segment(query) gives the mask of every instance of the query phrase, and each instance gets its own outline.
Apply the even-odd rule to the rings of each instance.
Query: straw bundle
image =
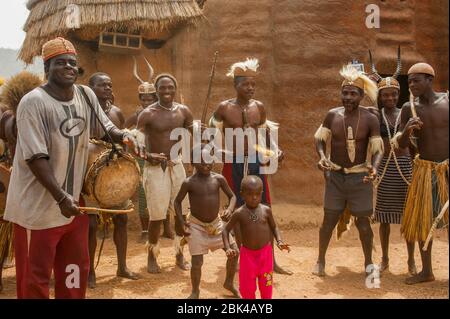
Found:
[[[20,101],[24,95],[25,95],[35,88],[39,86],[42,82],[39,76],[26,71],[23,71],[18,74],[12,77],[4,84],[0,98],[5,105],[15,114]]]

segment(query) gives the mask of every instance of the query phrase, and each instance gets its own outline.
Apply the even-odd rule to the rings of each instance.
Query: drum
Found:
[[[4,163],[0,164],[0,221],[6,207],[7,192],[8,190],[11,172],[10,168],[8,168],[2,164]]]
[[[83,188],[83,193],[90,199],[96,201],[100,208],[115,208],[119,207],[123,208],[135,194],[138,188],[140,179],[140,170],[137,162],[134,157],[119,148],[118,153],[114,154],[110,159],[111,149],[111,145],[101,141],[91,140],[89,143],[89,152],[87,170],[85,177]]]

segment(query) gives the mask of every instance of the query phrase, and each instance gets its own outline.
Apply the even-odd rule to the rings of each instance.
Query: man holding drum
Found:
[[[106,134],[89,106],[90,102],[114,142],[130,143],[136,152],[144,156],[144,150],[138,147],[134,137],[116,128],[103,112],[95,95],[90,88],[74,86],[78,73],[76,50],[70,42],[60,37],[44,43],[42,50],[47,83],[24,96],[17,109],[17,119],[18,137],[10,186],[4,218],[14,223],[17,288],[17,298],[49,298],[49,285],[52,269],[55,273],[55,298],[84,298],[86,289],[89,266],[88,239],[88,216],[81,213],[78,201],[80,194],[87,165],[89,137],[101,138]],[[87,94],[88,102],[81,92],[82,88]]]
[[[93,74],[89,80],[89,86],[94,92],[97,97],[101,107],[107,116],[116,127],[122,129],[125,121],[123,114],[119,107],[115,106],[111,102],[113,90],[112,89],[112,81],[108,74],[99,72]],[[127,242],[127,232],[128,214],[118,214],[112,216],[112,221],[114,225],[114,230],[113,237],[116,248],[118,263],[117,276],[135,280],[139,278],[137,275],[128,269],[126,264]],[[89,288],[96,288],[96,279],[94,263],[97,244],[97,239],[96,235],[98,225],[97,214],[91,214],[89,217],[89,246],[90,268],[88,280],[88,284]]]

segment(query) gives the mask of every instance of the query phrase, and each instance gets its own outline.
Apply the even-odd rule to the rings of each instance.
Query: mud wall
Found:
[[[404,74],[412,64],[420,60],[430,62],[437,70],[436,90],[448,89],[448,2],[444,0],[416,1],[412,0],[378,1],[314,0],[209,0],[205,7],[206,21],[195,28],[188,28],[177,34],[161,49],[144,51],[158,72],[172,72],[177,76],[180,86],[179,98],[192,108],[196,118],[200,117],[206,95],[209,74],[214,52],[219,49],[219,59],[210,102],[209,115],[220,101],[234,96],[232,81],[224,75],[231,64],[247,57],[256,57],[260,59],[261,75],[258,80],[256,97],[266,105],[269,118],[280,123],[280,146],[286,151],[286,161],[280,171],[271,178],[273,200],[295,203],[322,204],[323,183],[321,174],[316,168],[317,157],[314,150],[312,136],[329,108],[339,105],[339,88],[341,81],[338,72],[342,65],[354,58],[367,63],[367,49],[372,48],[380,73],[393,73],[395,66],[396,47],[400,44],[403,52]],[[127,116],[133,111],[137,103],[136,87],[137,83],[132,76],[132,57],[115,56],[100,53],[83,56],[88,73],[97,69],[112,74],[117,104],[122,107]],[[381,29],[367,29],[365,25],[367,4],[378,4],[381,11]],[[144,64],[141,60],[140,68],[144,78]]]

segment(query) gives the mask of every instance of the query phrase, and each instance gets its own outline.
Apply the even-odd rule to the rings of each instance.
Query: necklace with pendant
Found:
[[[358,109],[358,117],[356,129],[356,133],[354,135],[352,126],[350,124],[348,128],[346,127],[345,118],[345,112],[343,115],[344,135],[345,133],[347,151],[348,155],[349,158],[352,163],[355,161],[356,151],[356,140],[358,132],[359,125],[360,119],[360,109]]]
[[[254,222],[256,222],[259,218],[255,211],[250,210],[250,219]]]
[[[236,105],[238,105],[240,107],[242,116],[243,123],[243,127],[244,129],[249,127],[248,119],[248,115],[247,111],[250,104],[250,102],[243,106],[236,101]]]

